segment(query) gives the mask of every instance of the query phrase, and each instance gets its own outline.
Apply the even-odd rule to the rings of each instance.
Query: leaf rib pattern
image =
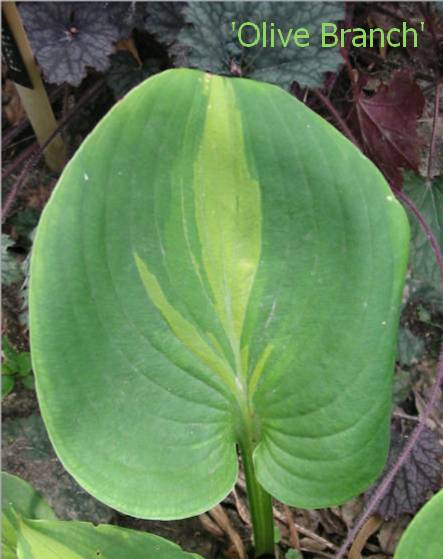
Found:
[[[31,276],[31,338],[38,393],[45,422],[59,457],[78,482],[99,499],[124,512],[146,518],[173,519],[197,514],[213,506],[229,492],[237,476],[236,446],[247,426],[254,438],[254,464],[258,480],[267,491],[290,505],[316,507],[337,504],[364,489],[378,475],[387,451],[390,390],[400,298],[407,260],[407,221],[377,169],[334,129],[290,96],[274,86],[182,69],[159,74],[137,87],[99,124],[67,167],[42,218],[35,245]]]

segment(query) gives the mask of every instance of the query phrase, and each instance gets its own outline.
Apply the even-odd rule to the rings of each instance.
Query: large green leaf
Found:
[[[257,478],[266,490],[284,502],[303,507],[319,507],[340,503],[363,490],[378,476],[387,455],[392,374],[400,301],[407,259],[408,221],[378,170],[335,129],[283,90],[271,85],[182,69],[161,73],[138,86],[103,119],[67,166],[40,222],[31,263],[30,314],[32,355],[40,406],[51,439],[62,462],[83,487],[114,508],[139,517],[166,519],[190,516],[210,508],[229,492],[237,477],[236,443],[253,450]]]
[[[96,527],[90,523],[70,521],[37,521],[22,519],[20,523],[20,530],[18,540],[18,559],[120,559],[124,558],[137,559],[201,559],[200,556],[184,552],[175,544],[155,535],[109,525],[100,525]]]
[[[440,490],[418,513],[407,528],[400,541],[395,552],[394,559],[440,559],[442,555],[443,545],[443,490]]]

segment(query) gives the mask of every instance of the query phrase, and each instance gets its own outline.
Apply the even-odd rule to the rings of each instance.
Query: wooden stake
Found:
[[[15,2],[11,1],[2,2],[3,14],[18,47],[32,85],[33,89],[14,83],[40,145],[44,143],[57,127],[57,123],[38,69]],[[58,172],[63,169],[66,159],[66,150],[62,138],[58,135],[48,146],[44,152],[45,161],[51,170]]]

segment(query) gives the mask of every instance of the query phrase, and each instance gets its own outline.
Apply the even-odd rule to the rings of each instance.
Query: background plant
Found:
[[[18,352],[12,347],[6,335],[2,339],[2,351],[4,357],[2,363],[2,398],[13,390],[16,377],[20,377],[22,379],[23,383],[26,388],[34,389],[34,382],[32,374],[32,368],[30,354],[29,352]]]

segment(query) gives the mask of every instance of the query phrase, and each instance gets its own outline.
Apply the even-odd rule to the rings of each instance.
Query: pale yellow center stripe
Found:
[[[213,296],[215,309],[230,342],[236,361],[237,374],[241,375],[240,340],[250,294],[259,263],[261,247],[261,200],[259,183],[250,176],[245,153],[244,138],[241,119],[230,80],[211,75],[207,80],[208,105],[204,131],[197,159],[194,166],[194,191],[196,220],[201,246],[203,264]]]
[[[260,260],[261,242],[261,197],[259,183],[250,175],[246,158],[241,118],[230,81],[216,76],[205,76],[205,93],[208,97],[206,120],[197,158],[194,164],[194,185],[195,216],[201,248],[202,264],[211,290],[215,313],[219,318],[229,341],[235,358],[235,375],[227,360],[214,350],[219,344],[209,345],[196,327],[180,314],[167,299],[156,277],[137,253],[134,253],[135,262],[148,296],[161,313],[178,339],[196,356],[216,373],[234,391],[241,384],[246,389],[248,350],[241,347],[241,339],[248,303]],[[268,345],[259,359],[250,379],[250,388],[254,391],[272,348]],[[217,341],[211,333],[206,333],[213,344]]]

